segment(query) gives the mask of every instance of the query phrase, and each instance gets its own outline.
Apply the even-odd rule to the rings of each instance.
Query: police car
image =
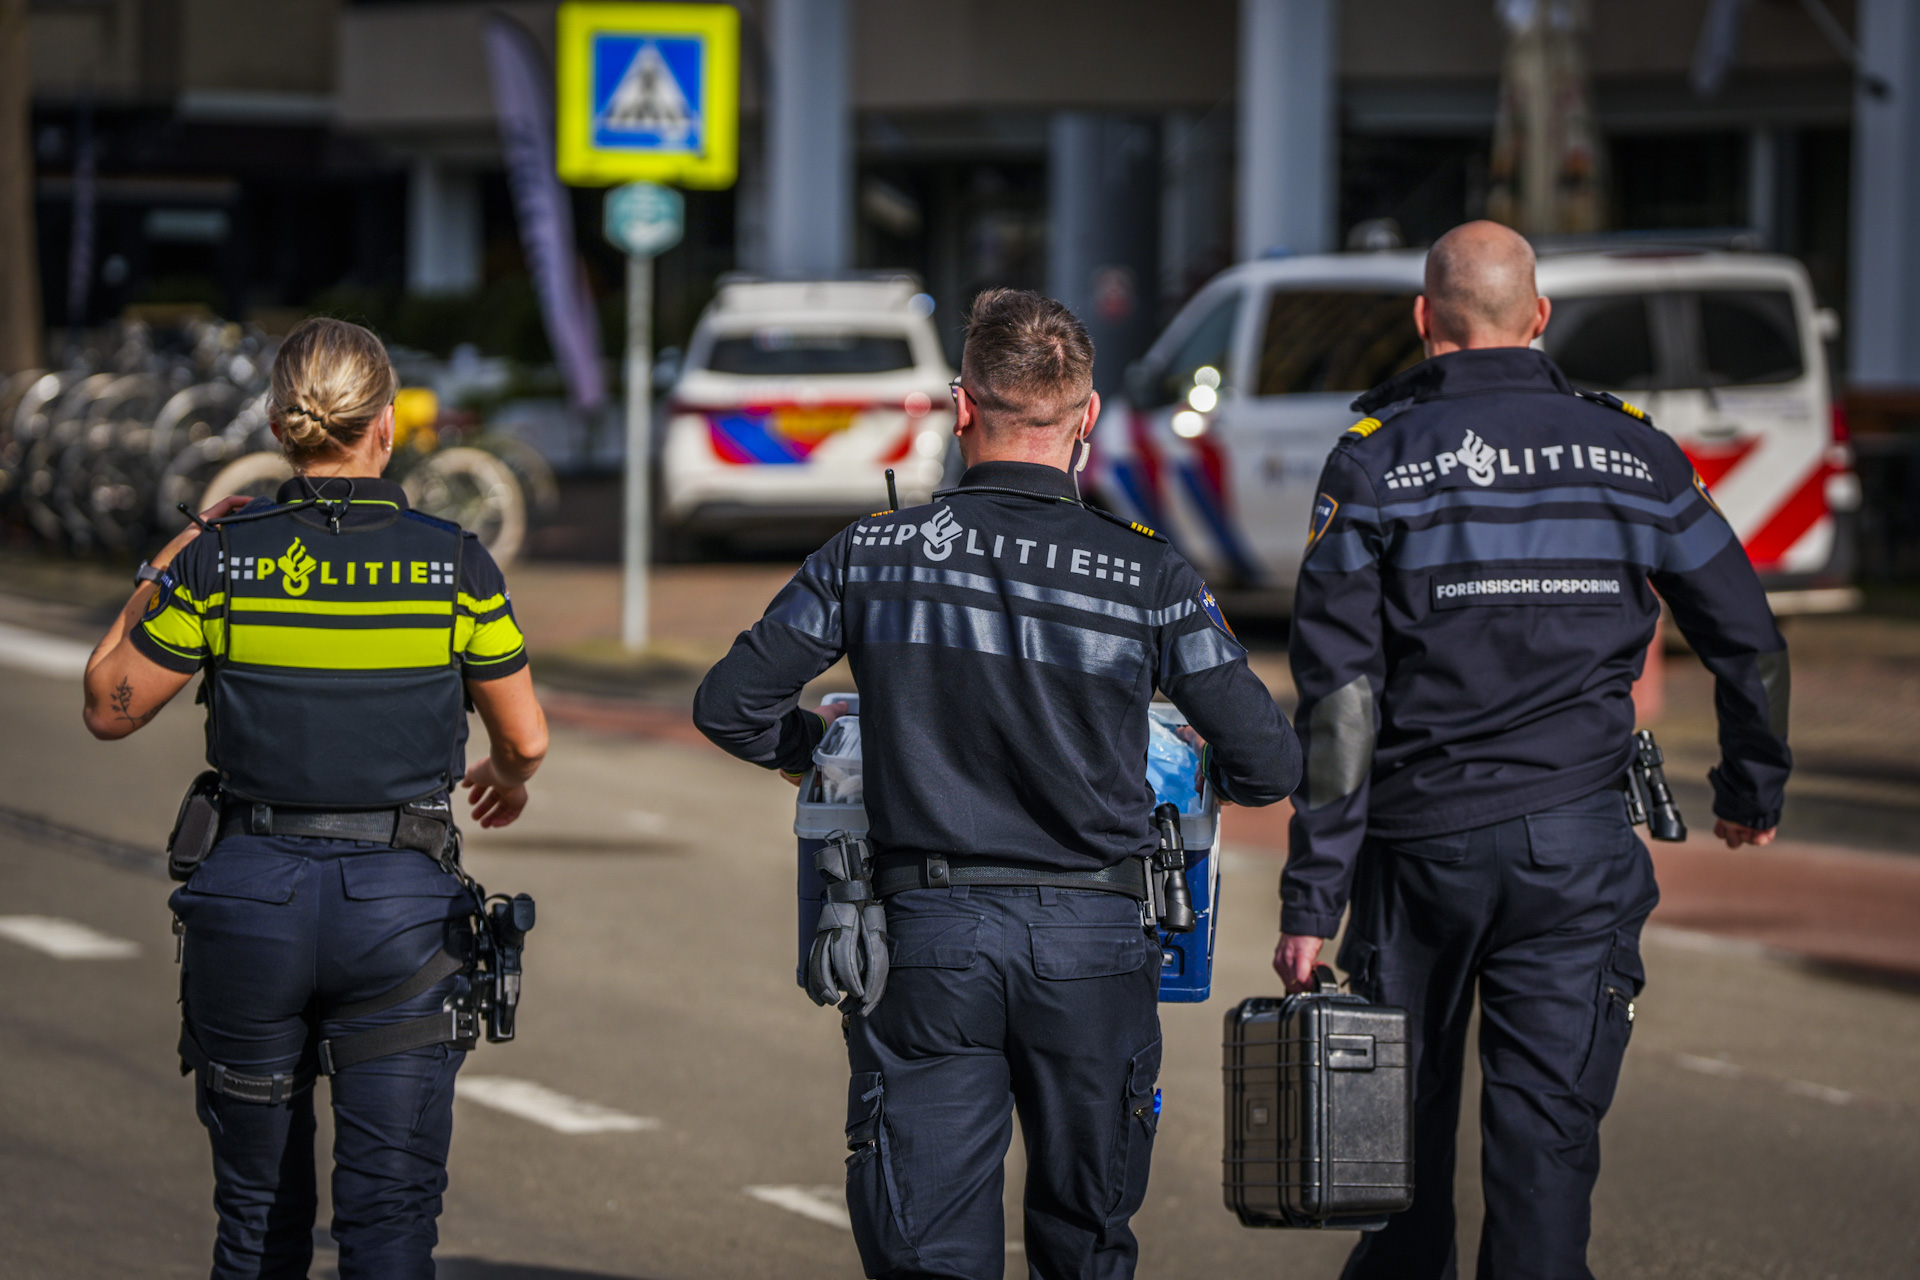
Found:
[[[1128,376],[1128,395],[1101,414],[1091,470],[1100,500],[1114,511],[1166,532],[1210,581],[1257,594],[1279,608],[1288,604],[1306,540],[1319,473],[1337,436],[1354,421],[1353,397],[1424,357],[1410,309],[1422,286],[1424,254],[1413,251],[1293,257],[1240,264],[1213,279],[1191,300]],[[1802,264],[1783,256],[1650,245],[1539,255],[1538,284],[1554,311],[1541,345],[1578,387],[1611,392],[1638,406],[1680,443],[1745,544],[1779,613],[1853,607],[1851,519],[1860,499],[1844,418],[1831,399],[1824,343],[1838,335],[1838,316],[1817,306]]]
[[[887,506],[885,470],[894,469],[902,506],[927,502],[946,472],[954,416],[947,386],[952,376],[931,319],[932,301],[911,276],[885,279],[785,282],[745,279],[726,280],[692,335],[683,370],[669,398],[661,467],[663,524],[683,536],[733,536],[755,530],[812,536]]]

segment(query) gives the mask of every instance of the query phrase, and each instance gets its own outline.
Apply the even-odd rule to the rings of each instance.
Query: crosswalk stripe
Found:
[[[822,1224],[851,1231],[852,1225],[845,1203],[844,1190],[836,1187],[811,1187],[791,1185],[763,1185],[744,1187],[746,1195]]]
[[[126,959],[139,955],[141,949],[137,943],[107,935],[78,922],[59,918],[33,915],[0,916],[0,936],[59,959],[77,960]]]
[[[610,1132],[640,1132],[658,1129],[661,1122],[655,1118],[630,1115],[602,1105],[572,1098],[534,1082],[507,1077],[461,1075],[455,1078],[457,1097],[530,1121],[563,1134],[574,1135]]]
[[[93,649],[83,643],[6,624],[0,622],[0,664],[52,677],[78,679],[84,675],[86,663]]]

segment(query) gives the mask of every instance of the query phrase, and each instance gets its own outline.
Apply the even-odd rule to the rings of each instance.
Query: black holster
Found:
[[[221,810],[219,774],[209,769],[196,777],[183,798],[175,823],[167,842],[167,866],[170,877],[176,881],[186,881],[210,851],[219,833]]]

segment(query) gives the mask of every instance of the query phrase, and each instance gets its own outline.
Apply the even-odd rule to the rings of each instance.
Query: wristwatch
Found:
[[[155,567],[148,561],[143,561],[135,571],[134,580],[136,587],[143,583],[149,582],[160,583],[167,573],[165,569]]]

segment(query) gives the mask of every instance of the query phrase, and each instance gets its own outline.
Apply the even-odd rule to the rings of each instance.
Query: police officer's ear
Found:
[[[1099,392],[1090,392],[1088,401],[1083,411],[1082,419],[1075,430],[1075,438],[1082,443],[1088,441],[1098,418],[1101,406],[1101,400]]]

